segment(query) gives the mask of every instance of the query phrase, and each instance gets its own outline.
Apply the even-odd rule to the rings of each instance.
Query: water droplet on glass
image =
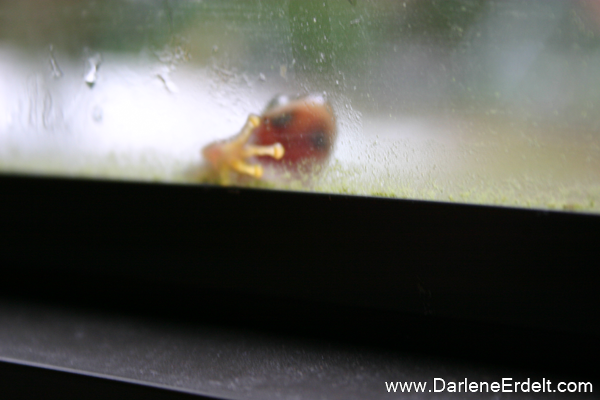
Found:
[[[285,79],[287,79],[287,66],[283,64],[281,65],[280,66],[280,76]]]
[[[53,99],[50,93],[46,92],[44,97],[43,104],[42,118],[43,124],[46,129],[52,129],[55,121],[55,114],[53,108]]]
[[[49,62],[51,69],[51,76],[56,79],[62,78],[63,74],[55,58],[54,53],[54,48],[52,44],[50,44],[49,49],[50,53],[50,57]]]
[[[175,83],[171,80],[170,74],[171,70],[167,67],[166,67],[162,69],[155,75],[164,83],[166,89],[171,93],[178,93],[179,89]]]
[[[84,78],[85,82],[91,87],[94,85],[97,79],[97,72],[100,65],[102,61],[102,56],[98,53],[88,59],[86,63],[87,65],[87,71]]]
[[[248,87],[252,87],[253,83],[250,78],[245,74],[247,73],[243,73],[242,76],[245,82]]]

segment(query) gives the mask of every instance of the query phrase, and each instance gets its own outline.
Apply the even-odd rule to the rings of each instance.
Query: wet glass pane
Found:
[[[0,172],[27,173],[199,184],[217,184],[570,210],[600,211],[600,4],[593,0],[354,0],[256,0],[101,0],[0,0]]]

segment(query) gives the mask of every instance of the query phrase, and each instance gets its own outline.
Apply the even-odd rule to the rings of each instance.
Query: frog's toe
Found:
[[[248,175],[253,177],[257,179],[261,178],[263,174],[263,170],[262,166],[258,165],[253,165],[249,164],[242,160],[238,160],[232,164],[232,168],[239,173]]]
[[[244,158],[256,156],[269,156],[277,160],[281,159],[285,155],[285,150],[283,146],[279,143],[272,144],[274,145],[265,146],[247,145],[244,149]]]

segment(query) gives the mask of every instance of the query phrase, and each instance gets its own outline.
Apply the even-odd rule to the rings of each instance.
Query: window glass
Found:
[[[197,184],[216,184],[584,211],[600,212],[600,3],[594,0],[375,0],[195,0],[25,0],[0,2],[0,172],[27,173]]]

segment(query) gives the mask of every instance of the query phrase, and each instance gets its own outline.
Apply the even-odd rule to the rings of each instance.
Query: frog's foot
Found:
[[[234,171],[239,172],[237,173],[248,175],[258,179],[258,178],[262,177],[263,171],[261,166],[249,164],[242,160],[237,160],[231,163],[231,167]]]
[[[282,158],[285,153],[283,146],[279,143],[269,146],[263,146],[247,145],[244,147],[242,156],[244,159],[255,156],[269,156],[278,160]],[[235,160],[231,165],[232,169],[239,173],[251,176],[257,179],[261,178],[263,174],[263,170],[262,166],[254,164],[250,164],[242,160]]]
[[[267,146],[262,146],[247,144],[254,129],[260,125],[261,121],[260,117],[254,115],[250,115],[246,123],[239,134],[229,141],[217,142],[209,145],[203,149],[203,155],[210,163],[215,171],[219,173],[221,185],[229,185],[230,179],[229,174],[231,170],[241,174],[248,175],[257,179],[261,178],[263,174],[263,170],[262,166],[255,164],[249,164],[246,160],[249,158],[259,156],[268,156],[279,160],[285,155],[285,148],[279,143]]]
[[[260,117],[254,114],[250,114],[244,126],[238,135],[231,140],[230,145],[237,147],[241,147],[245,145],[248,141],[254,129],[258,127],[261,122]]]
[[[251,176],[257,179],[261,178],[263,174],[263,170],[262,166],[248,163],[243,160],[257,156],[269,156],[279,160],[285,155],[285,148],[279,143],[267,146],[262,146],[247,144],[251,134],[260,124],[260,117],[254,115],[250,115],[244,127],[238,136],[233,140],[232,144],[242,147],[240,155],[240,158],[235,159],[230,163],[230,167],[237,172],[243,174]]]
[[[285,149],[280,143],[276,143],[268,146],[246,145],[244,148],[243,157],[247,158],[255,156],[269,156],[277,160],[281,159],[285,153]]]
[[[277,160],[281,159],[285,153],[285,149],[279,142],[273,145],[267,146],[246,145],[243,149],[242,156],[245,159],[256,156],[270,156]],[[249,175],[257,179],[261,178],[264,172],[262,166],[255,164],[250,164],[242,160],[237,160],[232,163],[231,167],[239,173]]]

